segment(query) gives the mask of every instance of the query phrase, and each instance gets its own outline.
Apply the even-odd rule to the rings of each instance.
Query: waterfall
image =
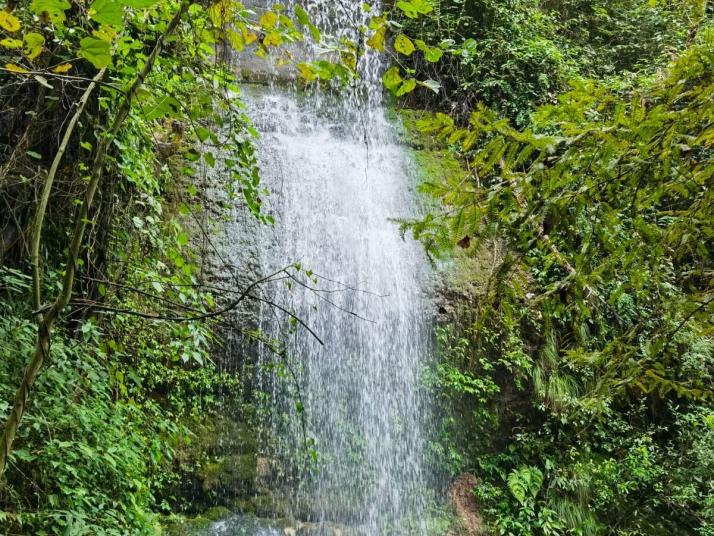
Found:
[[[425,426],[428,407],[420,388],[420,373],[430,352],[431,306],[426,292],[430,272],[420,245],[402,238],[393,218],[414,216],[418,210],[413,169],[404,150],[397,142],[382,101],[382,58],[370,51],[359,60],[360,82],[340,95],[282,88],[243,88],[249,114],[261,136],[257,149],[263,183],[271,190],[262,207],[275,218],[275,225],[262,228],[259,238],[261,273],[268,274],[294,262],[300,268],[291,270],[299,281],[286,280],[264,287],[262,297],[298,317],[315,335],[273,306],[262,304],[259,324],[265,335],[286,341],[286,354],[278,356],[266,345],[259,350],[263,373],[260,387],[268,398],[271,457],[281,468],[275,484],[285,488],[295,516],[312,522],[337,524],[365,536],[426,533],[425,520],[430,484],[425,455]],[[352,0],[309,0],[306,5],[312,17],[327,33],[359,40],[358,27],[368,21],[360,3]]]

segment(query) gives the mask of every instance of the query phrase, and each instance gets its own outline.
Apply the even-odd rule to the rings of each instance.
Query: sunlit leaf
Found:
[[[384,73],[382,80],[385,87],[389,90],[395,92],[401,84],[403,80],[400,74],[399,68],[395,66]]]
[[[411,40],[403,34],[401,34],[396,37],[394,44],[394,47],[396,51],[404,55],[409,56],[415,51],[415,47]]]
[[[5,38],[1,40],[0,41],[0,46],[7,48],[13,49],[17,49],[22,47],[23,45],[23,41],[17,39],[9,38]]]
[[[430,13],[433,9],[431,3],[427,0],[403,0],[397,2],[397,6],[408,18],[416,18],[422,15]]]
[[[396,96],[402,96],[414,90],[417,84],[416,79],[407,79],[401,84],[396,92]]]
[[[45,42],[44,38],[40,33],[31,32],[24,35],[24,54],[28,59],[32,60],[39,56],[42,51]]]
[[[21,74],[28,73],[29,71],[15,64],[7,63],[4,68],[8,71],[15,73]]]
[[[62,23],[66,17],[64,11],[71,7],[70,3],[66,0],[33,0],[30,5],[30,10],[37,15],[42,16],[44,13],[54,24]]]
[[[123,19],[123,4],[116,0],[94,0],[94,2],[90,5],[89,12],[90,17],[100,23],[113,26],[121,26]]]
[[[105,40],[94,37],[85,37],[80,42],[80,49],[78,55],[88,60],[97,68],[103,68],[112,64],[111,51],[111,44]]]
[[[21,29],[21,24],[19,19],[11,13],[4,10],[0,10],[0,27],[8,32],[12,33],[16,32]]]
[[[261,27],[268,29],[274,28],[278,21],[278,15],[269,11],[262,14],[259,20],[259,23]]]
[[[382,52],[385,50],[385,40],[387,28],[385,24],[384,26],[379,27],[367,41],[367,45],[376,50]]]

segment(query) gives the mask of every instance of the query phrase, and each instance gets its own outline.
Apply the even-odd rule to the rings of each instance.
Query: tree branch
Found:
[[[99,81],[105,75],[106,69],[101,69],[92,80],[77,104],[77,108],[68,125],[47,176],[36,213],[32,231],[30,254],[30,260],[32,268],[32,305],[34,309],[41,309],[41,269],[39,261],[39,249],[41,241],[42,228],[48,202],[57,170],[66,150],[79,118],[83,112],[91,94]]]

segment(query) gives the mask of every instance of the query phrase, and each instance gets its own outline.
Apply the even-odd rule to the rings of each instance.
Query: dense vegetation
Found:
[[[429,380],[442,401],[444,417],[434,456],[450,465],[452,472],[471,471],[481,480],[474,492],[493,531],[499,535],[612,534],[624,535],[711,534],[714,529],[712,392],[714,371],[712,249],[712,174],[714,170],[714,31],[711,6],[704,2],[450,2],[408,26],[415,38],[427,34],[451,54],[448,62],[432,63],[419,56],[409,59],[412,68],[439,81],[448,90],[428,103],[442,111],[417,122],[422,133],[436,137],[463,162],[463,171],[430,178],[422,187],[442,205],[424,219],[404,224],[435,255],[454,259],[444,287],[447,317],[439,332],[443,361]]]
[[[620,0],[405,0],[374,16],[363,32],[366,46],[386,53],[393,62],[382,79],[399,106],[418,107],[420,144],[437,145],[462,167],[429,178],[422,186],[436,206],[423,220],[402,222],[434,258],[449,258],[443,284],[438,366],[425,376],[442,410],[440,426],[432,442],[434,462],[454,474],[472,472],[480,482],[473,492],[494,535],[604,535],[637,536],[714,534],[714,340],[713,216],[714,128],[714,7],[707,1]],[[212,254],[211,192],[218,180],[226,186],[225,200],[238,202],[253,219],[270,224],[260,209],[261,187],[251,144],[255,134],[244,114],[233,74],[217,58],[245,51],[293,61],[280,47],[302,40],[322,41],[328,59],[295,65],[303,80],[337,88],[350,80],[363,45],[322,37],[302,8],[275,7],[259,16],[230,1],[201,4],[163,0],[35,0],[27,5],[11,2],[0,11],[0,332],[0,414],[5,422],[0,449],[0,531],[10,534],[150,534],[159,531],[159,516],[206,505],[185,496],[195,490],[195,473],[216,454],[191,450],[192,441],[219,411],[249,423],[254,411],[233,366],[213,358],[224,326],[260,338],[249,326],[234,326],[229,313],[249,292],[217,290],[204,277],[204,260]]]
[[[2,75],[0,89],[0,197],[3,207],[0,213],[0,413],[3,417],[0,463],[0,531],[4,534],[144,534],[158,531],[158,514],[191,507],[184,491],[193,489],[194,472],[210,462],[213,453],[192,452],[190,444],[218,407],[221,392],[234,394],[220,409],[250,419],[250,410],[241,399],[242,378],[222,370],[231,365],[214,360],[217,329],[232,322],[226,314],[245,297],[239,290],[212,290],[203,276],[205,259],[212,255],[211,229],[220,224],[205,207],[238,198],[248,215],[266,221],[258,208],[261,189],[251,143],[255,134],[244,113],[230,69],[214,60],[216,47],[229,41],[236,51],[266,34],[257,52],[303,37],[291,19],[275,11],[258,18],[235,3],[219,3],[208,9],[197,4],[143,0],[70,4],[62,0],[37,0],[26,6],[9,5],[0,12]],[[208,179],[222,146],[220,177]],[[221,183],[226,193],[212,198],[205,192]]]

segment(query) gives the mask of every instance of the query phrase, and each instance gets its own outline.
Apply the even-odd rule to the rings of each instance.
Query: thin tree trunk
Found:
[[[41,306],[41,269],[39,259],[39,250],[41,242],[42,229],[47,206],[58,167],[63,157],[79,118],[83,112],[91,94],[96,86],[97,82],[103,77],[106,69],[101,69],[93,79],[81,97],[76,111],[70,121],[52,163],[46,179],[36,212],[32,233],[30,253],[30,260],[32,268],[33,289],[32,303],[33,309],[39,310]]]
[[[189,5],[189,0],[184,0],[163,33],[158,39],[144,66],[122,100],[110,128],[102,136],[102,140],[99,144],[91,170],[89,183],[82,203],[76,216],[73,234],[69,248],[61,291],[53,303],[45,310],[38,311],[38,331],[36,345],[31,361],[26,368],[20,385],[17,391],[12,409],[7,419],[0,442],[0,478],[4,473],[17,431],[18,426],[24,413],[30,391],[45,359],[49,354],[51,330],[58,316],[71,299],[79,254],[87,224],[90,208],[102,177],[103,168],[110,145],[129,113],[135,95],[152,69],[157,58],[161,52],[165,39],[175,31]]]

